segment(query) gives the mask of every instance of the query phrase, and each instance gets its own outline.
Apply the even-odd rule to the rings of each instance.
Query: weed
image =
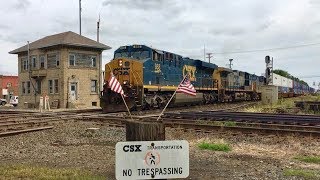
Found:
[[[298,156],[293,159],[296,159],[303,162],[310,163],[320,164],[320,156]]]
[[[231,146],[229,144],[219,143],[211,143],[203,142],[199,144],[198,143],[198,147],[201,149],[204,149],[216,151],[220,151],[227,152],[231,151]]]
[[[65,169],[52,168],[36,166],[20,165],[1,165],[0,168],[0,176],[5,179],[106,179],[104,178],[106,177],[93,175],[92,173],[78,169],[74,169],[64,168]]]
[[[306,179],[313,179],[320,178],[320,174],[315,171],[310,170],[298,169],[285,169],[284,171],[284,175],[287,176],[293,176],[302,177]]]

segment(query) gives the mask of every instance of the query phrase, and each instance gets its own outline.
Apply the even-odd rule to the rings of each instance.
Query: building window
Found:
[[[59,86],[58,79],[55,79],[54,82],[54,93],[59,93]]]
[[[42,92],[41,87],[41,81],[39,80],[35,82],[37,83],[37,93],[40,94],[41,94],[41,90]]]
[[[73,54],[69,54],[69,66],[75,66],[75,55]]]
[[[51,94],[53,94],[53,80],[48,80],[48,86],[50,95]]]
[[[31,90],[31,86],[30,81],[27,81],[27,93],[30,94]]]
[[[37,65],[37,60],[36,56],[32,56],[31,58],[32,68],[35,69],[36,69]]]
[[[55,68],[59,67],[60,63],[60,57],[59,53],[49,53],[51,54],[47,54],[46,63],[46,68],[50,69],[51,68]]]
[[[60,61],[58,57],[56,60],[56,67],[59,67]]]
[[[23,70],[28,70],[28,59],[26,58],[22,58],[22,64]]]
[[[97,80],[91,80],[91,92],[97,92]]]
[[[91,65],[92,67],[96,67],[96,57],[94,56],[92,57],[91,58]]]
[[[8,88],[12,87],[12,83],[10,82],[7,83],[7,88]]]
[[[40,68],[43,69],[45,68],[45,57],[46,56],[42,55],[40,57]]]
[[[25,89],[26,85],[25,87],[25,82],[22,82],[22,94],[25,94],[26,92],[26,87]]]

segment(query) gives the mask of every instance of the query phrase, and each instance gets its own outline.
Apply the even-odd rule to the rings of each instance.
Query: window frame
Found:
[[[75,54],[69,54],[69,67],[72,66],[76,66],[76,58]],[[74,59],[73,60],[73,64],[74,65],[70,64],[71,59],[70,58],[72,55]]]
[[[46,67],[45,62],[45,55],[40,55],[39,58],[39,68],[41,69],[45,69],[46,68],[45,65]],[[42,65],[42,58],[43,60],[43,68]]]
[[[53,84],[53,80],[48,80],[48,90],[49,94],[54,94]]]
[[[54,79],[53,81],[53,85],[54,91],[53,89],[54,93],[54,94],[58,94],[59,92],[59,79]]]
[[[91,67],[95,67],[93,68],[97,67],[97,57],[95,56],[91,56]]]
[[[92,78],[91,82],[90,86],[91,84],[90,88],[91,87],[90,91],[92,92],[90,93],[97,93],[98,87],[97,88],[98,83],[97,80],[93,80]],[[94,87],[94,92],[93,90]],[[94,83],[94,84],[93,85],[93,83]]]
[[[33,69],[37,69],[37,56],[31,56],[31,68]]]

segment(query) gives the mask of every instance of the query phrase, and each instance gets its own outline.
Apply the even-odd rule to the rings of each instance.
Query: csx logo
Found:
[[[113,74],[116,75],[129,75],[129,69],[131,68],[116,68],[113,70]]]
[[[141,149],[140,149],[142,145],[126,145],[123,147],[123,151],[126,152],[141,152]]]

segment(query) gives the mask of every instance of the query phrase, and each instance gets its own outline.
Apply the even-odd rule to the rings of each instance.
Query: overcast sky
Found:
[[[203,59],[203,48],[205,43],[207,52],[212,52],[214,56],[212,62],[220,66],[225,66],[230,58],[234,59],[232,68],[260,75],[265,70],[264,58],[266,54],[274,57],[274,69],[283,69],[296,76],[319,76],[311,78],[302,78],[311,85],[313,81],[320,82],[319,61],[320,39],[320,0],[271,0],[267,1],[249,0],[196,0],[82,0],[82,35],[96,40],[96,22],[100,12],[101,20],[100,42],[113,47],[103,53],[103,63],[109,62],[113,58],[113,53],[120,45],[137,44],[143,44],[193,58]],[[78,0],[0,0],[0,74],[17,74],[17,55],[11,55],[7,52],[25,45],[27,41],[32,42],[45,36],[67,31],[79,33]],[[317,44],[312,46],[264,51],[252,51],[258,50],[297,46],[307,44]],[[249,51],[248,53],[242,53],[228,54],[228,52],[238,52]]]

